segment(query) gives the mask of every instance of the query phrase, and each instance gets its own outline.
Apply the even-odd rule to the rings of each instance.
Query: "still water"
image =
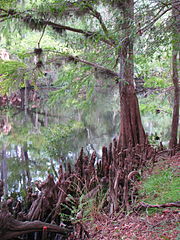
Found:
[[[23,190],[30,183],[40,179],[42,180],[46,178],[48,172],[54,174],[53,166],[57,172],[60,163],[73,162],[77,159],[79,151],[83,147],[85,154],[90,154],[95,150],[97,153],[97,158],[101,159],[101,152],[102,146],[108,146],[114,137],[117,137],[119,133],[119,99],[117,91],[112,90],[109,92],[101,92],[93,98],[91,106],[84,111],[74,108],[63,110],[57,106],[49,107],[45,106],[42,111],[35,111],[35,113],[24,117],[24,112],[16,114],[9,112],[6,116],[11,127],[11,131],[7,134],[1,133],[0,141],[1,147],[1,179],[5,180],[6,193],[10,191],[18,192]],[[155,107],[150,111],[143,111],[141,115],[143,124],[146,132],[150,137],[150,142],[155,145],[162,141],[163,145],[167,145],[170,136],[171,116],[170,112],[164,111],[158,111],[158,115]],[[72,132],[70,135],[62,135],[62,126],[66,125],[69,120],[77,121],[81,123],[81,127]],[[139,98],[140,105],[145,103],[146,100]],[[158,136],[158,141],[153,137]]]

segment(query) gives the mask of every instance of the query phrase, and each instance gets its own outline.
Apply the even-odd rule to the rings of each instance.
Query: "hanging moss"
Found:
[[[32,17],[33,16],[28,15],[22,19],[24,20],[23,21],[26,25],[28,27],[32,30],[34,30],[41,31],[44,25],[45,25],[42,20],[37,19]]]

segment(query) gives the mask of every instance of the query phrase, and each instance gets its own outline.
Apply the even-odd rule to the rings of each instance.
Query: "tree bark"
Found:
[[[7,181],[8,169],[7,165],[6,152],[6,148],[3,144],[2,155],[1,170],[1,179],[3,183],[4,181],[4,195],[7,196],[8,194],[8,186]]]
[[[43,228],[46,227],[47,231],[50,232],[59,233],[63,235],[67,235],[69,231],[68,229],[63,228],[56,225],[46,223],[39,221],[35,221],[31,222],[29,221],[23,222],[15,220],[7,211],[3,210],[1,210],[0,213],[0,239],[3,240],[9,240],[17,237],[27,233],[38,232],[43,231]]]
[[[172,0],[172,9],[173,25],[172,44],[172,79],[174,86],[174,100],[173,115],[171,129],[171,135],[169,144],[169,148],[174,148],[177,144],[178,133],[179,117],[179,103],[180,95],[178,69],[180,69],[180,13],[180,2],[176,0]]]
[[[139,108],[138,101],[135,91],[134,84],[134,62],[133,58],[134,56],[133,49],[134,35],[133,37],[134,7],[134,0],[127,0],[122,3],[122,11],[124,22],[122,26],[123,40],[121,40],[121,47],[119,55],[120,63],[120,76],[121,80],[119,84],[120,100],[120,133],[118,147],[119,149],[123,148],[127,148],[130,143],[133,147],[138,144],[144,144],[146,138],[143,126],[141,120]]]

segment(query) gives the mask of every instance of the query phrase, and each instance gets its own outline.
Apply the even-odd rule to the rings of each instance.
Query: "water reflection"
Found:
[[[73,110],[67,110],[64,112],[59,109],[57,115],[57,106],[49,110],[46,105],[46,115],[42,114],[43,110],[35,111],[35,115],[27,117],[25,123],[23,113],[12,115],[14,118],[8,121],[12,123],[12,129],[8,136],[1,134],[0,142],[1,144],[1,179],[5,179],[6,183],[6,189],[17,192],[24,191],[30,180],[34,181],[34,180],[46,178],[48,171],[53,174],[52,167],[52,163],[57,172],[60,163],[69,162],[73,162],[78,156],[79,151],[83,146],[85,154],[90,155],[93,151],[97,151],[97,160],[101,158],[101,150],[103,145],[108,146],[114,137],[117,137],[119,132],[119,104],[118,91],[112,88],[111,91],[107,93],[98,94],[92,101],[93,101],[91,108],[85,111]],[[73,135],[63,149],[61,149],[62,155],[57,158],[50,157],[43,147],[44,145],[44,138],[43,133],[45,128],[60,124],[66,124],[68,120],[74,119],[83,123],[83,127]],[[163,142],[163,145],[167,145],[170,135],[171,115],[164,112],[157,114],[155,112],[147,112],[142,114],[142,119],[145,130],[150,137],[157,133],[159,139],[152,143]],[[47,123],[42,127],[39,123],[41,120]],[[23,159],[23,151],[26,151],[26,157]]]

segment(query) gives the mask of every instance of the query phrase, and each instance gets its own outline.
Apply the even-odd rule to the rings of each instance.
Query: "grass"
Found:
[[[157,174],[153,174],[143,181],[141,189],[139,191],[141,199],[140,200],[150,204],[160,204],[172,202],[180,201],[180,177],[171,169],[166,169],[168,170],[163,170],[159,173]]]

